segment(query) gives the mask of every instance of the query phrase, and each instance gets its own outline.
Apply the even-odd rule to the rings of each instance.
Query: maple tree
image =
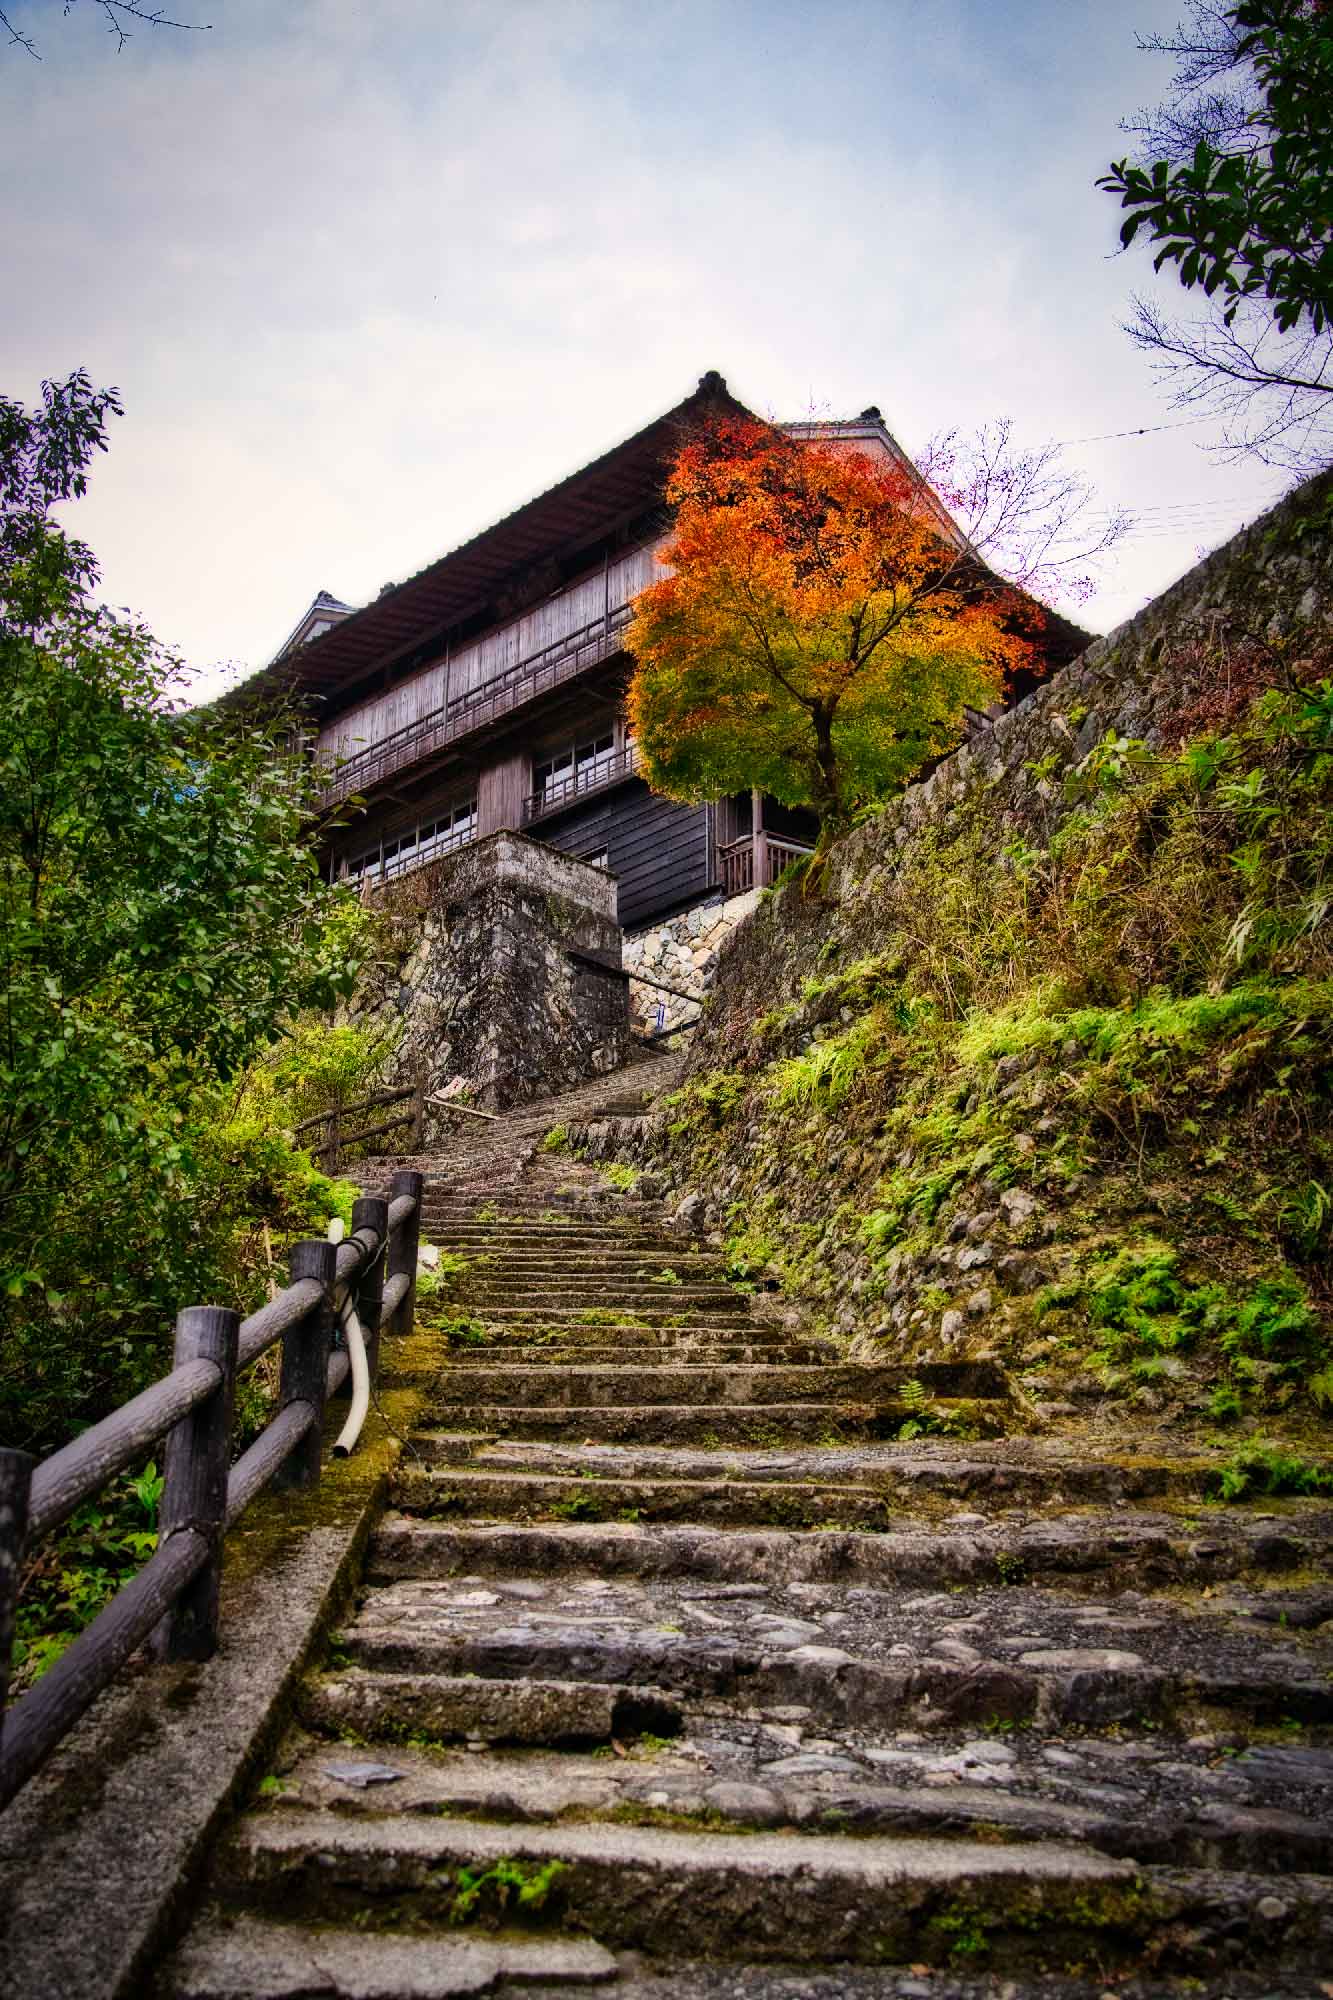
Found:
[[[725,417],[688,438],[666,484],[675,530],[660,559],[670,572],[639,595],[627,643],[636,663],[627,706],[650,784],[668,795],[695,802],[756,786],[788,806],[813,805],[827,833],[845,824],[857,808],[896,791],[925,761],[958,741],[966,707],[990,705],[1011,673],[1029,660],[1041,613],[1031,600],[989,574],[925,482],[907,465],[834,445],[804,442],[758,420]]]

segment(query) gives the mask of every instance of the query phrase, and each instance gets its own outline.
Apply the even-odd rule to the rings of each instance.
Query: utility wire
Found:
[[[1099,434],[1072,440],[1054,441],[1061,448],[1094,442],[1136,437],[1193,426],[1209,421],[1206,417],[1169,423],[1135,428],[1113,433]]]

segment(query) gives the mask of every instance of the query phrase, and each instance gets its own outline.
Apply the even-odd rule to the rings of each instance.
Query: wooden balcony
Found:
[[[337,764],[328,777],[320,799],[326,809],[351,795],[368,790],[405,767],[418,764],[619,652],[622,635],[633,613],[629,603],[610,608],[603,616],[541,648],[483,685],[465,691]]]
[[[608,790],[637,774],[641,761],[637,746],[631,743],[618,750],[604,753],[591,759],[565,777],[550,781],[523,799],[521,823],[526,826],[579,802],[588,796]]]
[[[725,895],[729,898],[752,890],[771,887],[790,864],[809,856],[814,850],[810,846],[761,830],[757,834],[745,836],[718,849],[719,873]]]

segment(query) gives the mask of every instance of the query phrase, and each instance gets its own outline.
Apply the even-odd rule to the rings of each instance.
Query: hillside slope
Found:
[[[779,1287],[835,1331],[909,1361],[996,1354],[1052,1417],[1135,1406],[1146,1418],[1317,1442],[1333,1403],[1330,1330],[1333,1182],[1333,474],[1306,485],[841,844],[815,887],[791,884],[769,897],[728,949],[681,1088],[647,1130],[600,1125],[571,1136],[591,1152],[653,1166],[677,1202],[691,1197],[726,1243],[736,1276]],[[1276,1488],[1308,1477],[1270,1452],[1237,1477]]]

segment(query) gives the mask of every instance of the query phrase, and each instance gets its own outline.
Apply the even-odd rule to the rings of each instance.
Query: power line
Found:
[[[1101,434],[1072,440],[1054,441],[1061,448],[1093,442],[1136,437],[1193,426],[1209,421],[1207,417],[1141,427],[1113,433]]]

